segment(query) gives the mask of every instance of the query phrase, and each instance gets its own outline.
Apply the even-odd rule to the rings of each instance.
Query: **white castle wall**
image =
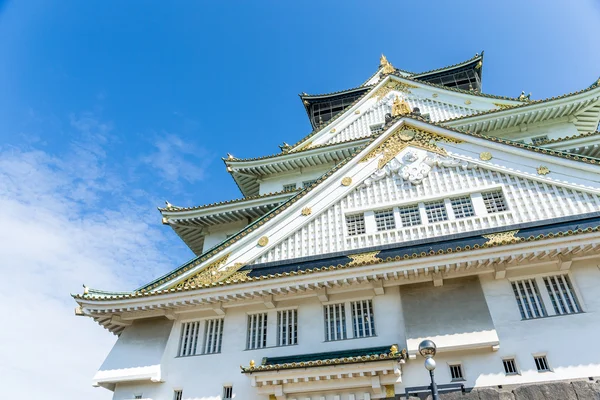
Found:
[[[388,176],[368,187],[359,188],[318,216],[257,259],[253,263],[260,263],[363,248],[391,243],[401,243],[407,241],[503,226],[530,221],[543,220],[563,216],[581,214],[600,210],[600,197],[582,192],[481,168],[464,169],[443,167],[435,167],[421,184],[414,185],[397,176]],[[483,208],[477,216],[380,232],[375,232],[352,236],[345,235],[345,213],[383,209],[402,204],[410,204],[447,197],[462,193],[479,193],[493,188],[502,188],[509,206],[509,211],[488,215]],[[481,202],[477,194],[472,200],[476,209]]]
[[[597,295],[597,288],[600,284],[600,272],[597,266],[599,259],[574,262],[570,274],[585,313],[522,321],[509,281],[505,279],[495,280],[490,274],[474,281],[472,285],[480,285],[500,341],[500,350],[468,350],[438,354],[436,374],[438,384],[450,383],[448,363],[459,362],[463,365],[466,387],[503,385],[571,379],[585,379],[589,376],[600,377],[600,350],[595,346],[580,346],[584,344],[595,343],[600,324],[600,299]],[[402,349],[405,345],[405,327],[413,322],[404,316],[400,293],[404,287],[386,288],[386,294],[373,297],[377,337],[324,343],[322,304],[315,298],[280,303],[277,307],[298,306],[299,326],[298,345],[286,347],[273,347],[257,350],[245,350],[246,319],[248,311],[268,311],[271,322],[275,311],[258,306],[226,309],[222,354],[176,358],[182,316],[175,324],[166,347],[163,367],[164,383],[118,383],[114,396],[115,400],[133,399],[136,394],[142,394],[144,399],[171,400],[175,389],[183,389],[183,398],[199,400],[220,399],[223,385],[233,385],[236,400],[268,400],[255,394],[257,389],[250,386],[250,377],[240,373],[239,364],[247,365],[252,358],[259,364],[262,357],[303,354],[344,349],[355,349],[397,343]],[[396,384],[396,393],[403,392],[404,387],[427,385],[429,378],[421,357],[402,365],[402,383]],[[546,353],[552,372],[536,372],[533,358],[534,353]],[[520,375],[506,376],[503,371],[502,357],[516,357]],[[307,398],[313,400],[350,400],[348,393],[330,392]],[[372,295],[366,292],[357,291],[331,296],[333,301]],[[130,356],[126,347],[117,343],[115,347],[124,361]],[[432,284],[421,289],[427,292],[444,290],[444,286],[435,288]],[[454,310],[457,319],[463,318],[464,309],[458,306]],[[429,321],[431,331],[435,332],[442,328],[433,321]],[[270,344],[274,344],[273,326],[269,326]],[[363,394],[357,390],[355,400],[365,400]],[[516,276],[510,270],[507,278]],[[298,400],[306,397],[289,396]],[[442,297],[441,301],[453,301]],[[549,272],[556,268],[548,267]]]

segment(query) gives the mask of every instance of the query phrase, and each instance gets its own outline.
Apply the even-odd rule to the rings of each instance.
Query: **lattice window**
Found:
[[[540,355],[542,356],[534,356],[535,365],[538,372],[545,372],[550,371],[550,368],[547,359],[545,355]]]
[[[534,279],[526,279],[524,280],[511,282],[513,290],[521,315],[523,319],[529,319],[543,317],[547,315],[536,283]]]
[[[375,219],[378,232],[379,231],[391,230],[396,228],[395,219],[393,209],[377,211],[375,213]]]
[[[559,315],[569,314],[582,312],[578,302],[574,291],[568,276],[566,275],[557,275],[542,278],[547,290],[553,306],[555,313]]]
[[[463,370],[462,369],[462,365],[460,364],[450,364],[449,367],[452,381],[463,380],[464,380]]]
[[[262,313],[260,314],[254,314],[248,316],[247,338],[247,349],[257,349],[266,347],[267,339],[267,313]]]
[[[533,145],[538,146],[545,143],[545,142],[549,140],[548,136],[546,135],[541,135],[543,136],[532,137],[531,140]]]
[[[180,345],[178,355],[181,356],[188,356],[195,355],[196,353],[199,336],[200,325],[200,321],[195,321],[182,324],[181,336],[180,337]]]
[[[212,319],[206,321],[205,329],[204,344],[203,348],[204,354],[212,354],[221,352],[221,348],[223,333],[223,329],[224,321],[222,317],[218,319]]]
[[[297,311],[294,309],[290,310],[286,310],[278,311],[277,316],[278,346],[282,346],[293,345],[297,344]]]
[[[507,375],[514,375],[518,374],[518,371],[516,365],[515,359],[511,358],[506,358],[508,359],[503,359],[503,364],[506,376]]]
[[[369,126],[371,134],[375,134],[379,133],[383,131],[384,124],[377,124]]]
[[[312,179],[314,180],[310,180],[304,181],[302,182],[303,188],[306,188],[314,184],[315,182],[316,184],[317,179]]]
[[[174,393],[173,400],[182,400],[182,390],[174,390]]]
[[[447,210],[446,209],[444,200],[436,201],[425,203],[425,209],[428,220],[430,223],[448,220]]]
[[[371,300],[363,300],[350,303],[352,312],[353,326],[353,333],[355,338],[374,336],[375,332],[373,308]]]
[[[348,215],[346,217],[346,223],[347,227],[348,235],[352,236],[355,235],[364,234],[366,231],[365,225],[364,214],[360,214]]]
[[[402,226],[405,227],[420,225],[422,223],[419,209],[419,205],[411,205],[409,206],[400,207],[399,210]]]
[[[466,195],[468,196],[463,196],[455,198],[450,199],[455,218],[457,219],[470,217],[475,215],[474,208],[470,196]]]
[[[338,304],[324,305],[325,334],[325,340],[328,341],[347,339],[345,311],[345,305],[343,302]]]
[[[290,183],[292,184],[287,184],[283,185],[283,191],[292,191],[296,190],[297,186],[296,183]]]
[[[488,213],[493,213],[500,212],[508,210],[508,207],[504,196],[502,190],[497,191],[482,193],[482,197]]]
[[[229,400],[233,399],[233,390],[232,386],[224,386],[223,389],[223,400]]]

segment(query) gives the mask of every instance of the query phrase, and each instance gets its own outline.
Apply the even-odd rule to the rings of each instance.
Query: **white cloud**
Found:
[[[0,148],[0,264],[2,268],[2,289],[0,293],[0,311],[4,319],[0,335],[0,373],[3,383],[3,398],[34,399],[111,399],[112,393],[104,389],[91,387],[91,379],[117,338],[88,318],[74,316],[75,303],[68,295],[72,292],[81,292],[83,282],[93,287],[112,290],[131,289],[171,269],[177,263],[161,252],[167,242],[177,241],[176,237],[157,223],[150,225],[144,222],[149,212],[156,213],[155,205],[144,190],[125,190],[132,183],[117,174],[118,166],[107,166],[104,145],[109,140],[110,125],[101,123],[89,114],[70,119],[79,136],[63,153],[55,154],[31,148]],[[183,254],[178,254],[178,261],[182,262]]]

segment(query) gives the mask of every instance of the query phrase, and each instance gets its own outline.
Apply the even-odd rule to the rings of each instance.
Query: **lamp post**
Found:
[[[431,380],[431,384],[432,400],[439,400],[437,388],[434,377],[434,371],[436,367],[435,361],[433,358],[436,353],[436,346],[434,342],[430,340],[423,340],[419,345],[419,352],[425,359],[425,368],[429,371]]]

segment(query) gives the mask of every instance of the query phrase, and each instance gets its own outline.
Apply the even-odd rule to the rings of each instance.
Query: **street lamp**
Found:
[[[432,400],[439,400],[437,388],[434,377],[434,371],[436,367],[435,361],[433,358],[436,353],[436,346],[434,342],[430,340],[423,340],[419,345],[419,352],[425,359],[425,368],[429,371],[431,379],[431,384]]]

